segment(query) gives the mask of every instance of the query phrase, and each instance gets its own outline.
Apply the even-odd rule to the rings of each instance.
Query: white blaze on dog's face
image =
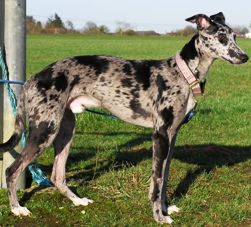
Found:
[[[192,23],[196,23],[197,24],[199,40],[196,44],[200,54],[205,55],[214,59],[221,59],[225,61],[229,62],[233,64],[239,64],[244,63],[248,60],[248,56],[243,52],[236,42],[236,35],[230,27],[225,24],[225,18],[222,13],[218,13],[209,17],[203,14],[199,14],[194,16],[187,19],[186,20]]]

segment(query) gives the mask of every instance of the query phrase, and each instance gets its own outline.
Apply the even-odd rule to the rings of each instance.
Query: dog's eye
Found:
[[[228,43],[228,39],[226,35],[227,34],[219,34],[218,37],[219,42],[225,45]]]

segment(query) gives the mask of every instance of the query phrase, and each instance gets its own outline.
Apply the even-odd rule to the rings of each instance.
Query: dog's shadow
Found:
[[[173,158],[185,163],[194,164],[198,166],[194,171],[189,171],[186,175],[180,182],[173,194],[171,199],[179,199],[186,194],[189,188],[197,178],[197,177],[203,173],[209,173],[217,167],[226,166],[232,166],[239,163],[247,161],[251,158],[251,146],[229,146],[213,144],[206,144],[202,145],[194,145],[176,146]],[[86,167],[81,171],[70,177],[66,180],[77,180],[85,183],[97,178],[106,172],[110,170],[116,171],[122,168],[129,168],[147,159],[151,159],[152,155],[151,149],[126,150],[126,148],[142,144],[142,141],[151,140],[151,134],[142,134],[115,149],[122,150],[124,152],[117,152],[114,160],[99,160],[99,167],[95,166],[97,164],[93,163]],[[91,158],[96,155],[90,152],[87,154],[78,152],[79,153],[69,157],[69,164],[73,166],[78,162],[87,158]],[[23,204],[27,202],[33,194],[45,188],[42,185],[28,192],[26,192],[20,202]],[[40,168],[44,169],[51,170],[51,166],[43,167]],[[80,147],[79,150],[86,150]],[[70,188],[74,191],[76,189]]]
[[[152,154],[151,150],[143,148],[136,149],[132,149],[132,147],[142,144],[144,141],[151,140],[151,134],[137,134],[136,137],[123,144],[121,144],[114,148],[115,152],[115,157],[107,158],[99,158],[94,162],[86,166],[82,171],[78,171],[78,173],[68,178],[68,180],[78,180],[78,182],[81,178],[83,182],[89,181],[97,178],[105,172],[112,170],[116,171],[122,168],[127,168],[131,166],[136,165],[146,159],[151,158]],[[70,166],[76,166],[77,162],[81,160],[86,160],[84,152],[79,152],[76,154],[70,155],[69,160],[69,170],[72,170]],[[119,133],[103,133],[102,136],[107,136],[109,140],[111,138],[109,137],[124,134],[131,134],[127,132],[121,132]],[[96,153],[92,153],[92,157],[90,156],[88,157],[92,159],[95,154]],[[85,150],[84,146],[83,148],[79,147],[80,150]],[[97,148],[93,148],[94,151]],[[93,134],[92,132],[88,134]],[[98,133],[99,135],[102,133]]]
[[[185,163],[194,164],[198,166],[195,170],[187,172],[186,176],[182,179],[174,192],[172,196],[173,199],[179,199],[186,194],[189,188],[197,178],[197,177],[203,173],[207,173],[208,174],[212,171],[217,167],[228,166],[232,166],[246,161],[251,159],[251,146],[231,146],[212,144],[206,144],[202,145],[192,145],[180,146],[176,147],[173,158]]]

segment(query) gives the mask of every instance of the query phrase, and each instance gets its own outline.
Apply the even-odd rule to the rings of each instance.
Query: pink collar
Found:
[[[185,62],[181,57],[179,53],[177,55],[176,53],[175,59],[178,66],[178,67],[187,81],[191,89],[194,96],[200,96],[202,95],[201,86],[200,88],[200,83],[196,78],[189,68]]]

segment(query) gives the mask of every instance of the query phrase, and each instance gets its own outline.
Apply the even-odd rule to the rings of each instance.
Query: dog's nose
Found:
[[[249,59],[249,58],[246,54],[242,54],[240,57],[242,62],[243,63],[247,62]]]

